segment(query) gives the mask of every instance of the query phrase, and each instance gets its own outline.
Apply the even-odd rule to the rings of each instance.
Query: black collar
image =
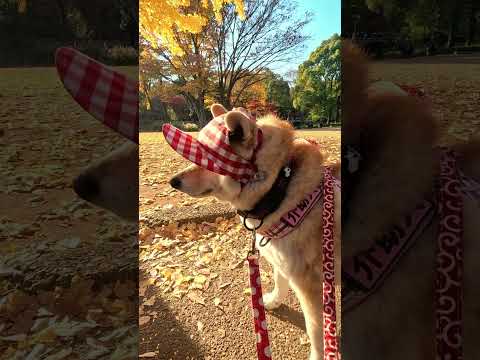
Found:
[[[255,205],[251,210],[243,210],[237,209],[237,213],[244,218],[262,220],[279,208],[286,195],[287,190],[295,168],[295,163],[292,158],[287,164],[281,168],[274,183],[271,188]]]

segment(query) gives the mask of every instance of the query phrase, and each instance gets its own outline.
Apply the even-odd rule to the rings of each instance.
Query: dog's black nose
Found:
[[[175,177],[170,180],[170,184],[173,188],[178,189],[181,187],[181,180],[179,178]]]
[[[85,200],[89,200],[95,197],[99,192],[99,185],[97,181],[93,177],[88,175],[82,174],[75,179],[73,183],[73,187],[78,196]]]

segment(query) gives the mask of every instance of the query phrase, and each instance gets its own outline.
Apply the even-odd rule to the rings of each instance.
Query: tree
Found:
[[[278,76],[277,76],[270,80],[267,84],[267,101],[275,105],[278,110],[278,114],[284,118],[288,118],[289,115],[293,109],[292,101],[290,93],[290,87],[287,81]]]
[[[220,0],[205,1],[173,0],[141,0],[140,11],[140,33],[142,40],[141,45],[154,60],[162,64],[159,75],[180,94],[184,97],[190,110],[195,116],[200,126],[207,123],[207,114],[205,110],[205,100],[209,91],[214,74],[213,69],[212,47],[210,42],[201,31],[206,25],[221,21],[221,8],[226,3],[234,3],[236,11],[243,17],[243,2],[239,0],[224,1]]]
[[[308,119],[314,122],[318,122],[325,118],[330,122],[336,117],[337,111],[337,101],[340,94],[340,51],[341,41],[339,36],[336,34],[329,39],[322,42],[321,45],[310,54],[309,59],[299,66],[297,78],[295,85],[293,99],[293,104],[295,108],[306,113]]]
[[[469,45],[476,36],[476,20],[475,13],[480,10],[480,5],[479,1],[465,0],[454,1],[448,0],[364,0],[366,7],[370,10],[383,15],[390,25],[393,30],[398,32],[402,30],[413,39],[422,41],[427,40],[432,41],[435,33],[439,32],[445,34],[446,38],[447,47],[451,47],[455,45],[455,40],[458,33],[464,33],[466,45]],[[348,0],[351,5],[359,1]]]
[[[211,22],[206,29],[206,37],[211,40],[215,64],[216,81],[215,94],[216,100],[228,107],[239,105],[242,94],[242,90],[234,95],[234,90],[238,82],[242,82],[245,91],[251,86],[266,79],[267,74],[265,70],[279,64],[287,63],[296,57],[299,51],[303,49],[303,44],[308,37],[302,34],[304,27],[311,19],[311,14],[306,13],[300,18],[295,15],[296,3],[286,0],[245,0],[245,18],[241,22],[235,15],[235,9],[231,6],[226,5],[222,11],[223,22]]]
[[[248,85],[249,79],[247,78],[242,78],[236,83],[232,92],[232,96],[238,98],[237,105],[241,106],[245,106],[255,100],[259,104],[265,104],[267,101],[267,88],[266,83],[263,79],[265,78],[265,74],[262,73],[257,75],[251,76],[259,80],[252,85]]]
[[[221,11],[224,4],[229,3],[233,3],[240,17],[244,17],[243,10],[243,0],[204,0],[200,1],[180,0],[140,0],[140,33],[152,47],[157,48],[160,44],[165,47],[174,55],[182,55],[183,51],[182,46],[178,43],[177,34],[179,32],[194,34],[199,34],[210,19],[201,12],[210,8],[214,13],[217,21],[221,21]]]

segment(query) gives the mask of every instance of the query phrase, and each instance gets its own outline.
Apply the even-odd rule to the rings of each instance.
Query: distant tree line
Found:
[[[138,35],[138,0],[98,0],[94,1],[72,0],[0,0],[0,66],[41,65],[48,65],[52,63],[54,49],[61,45],[77,46],[92,56],[111,63],[137,63]]]
[[[354,33],[395,33],[412,40],[416,45],[430,43],[442,48],[452,48],[456,46],[471,46],[480,43],[480,1],[476,0],[342,0],[342,35],[350,37]]]

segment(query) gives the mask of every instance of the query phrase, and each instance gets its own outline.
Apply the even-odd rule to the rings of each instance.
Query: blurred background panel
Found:
[[[60,47],[72,47],[126,75],[134,81],[138,81],[138,1],[103,1],[89,2],[70,0],[17,1],[1,0],[0,5],[0,293],[0,353],[3,359],[89,358],[94,359],[109,358],[124,359],[137,357],[137,274],[138,268],[137,223],[125,220],[78,197],[73,188],[73,181],[85,168],[107,156],[126,142],[122,137],[95,119],[81,108],[64,88],[54,65],[55,50]]]
[[[382,84],[386,91],[403,89],[407,94],[420,98],[420,107],[399,105],[403,98],[379,99],[367,114],[362,112],[366,99],[354,104],[342,104],[343,108],[350,108],[349,118],[342,118],[342,202],[342,263],[346,264],[355,259],[359,274],[366,269],[361,261],[385,244],[391,252],[404,228],[402,221],[408,219],[416,205],[435,194],[439,171],[438,146],[453,146],[469,148],[460,157],[466,159],[478,159],[478,136],[480,129],[480,4],[476,1],[429,0],[413,1],[381,0],[342,0],[342,38],[352,42],[367,54],[369,65],[367,86]],[[435,257],[439,216],[437,212],[421,236],[376,286],[372,294],[356,307],[345,306],[342,315],[343,327],[344,359],[354,359],[369,356],[373,358],[405,358],[426,359],[435,357],[434,279]],[[352,294],[364,293],[357,282],[344,276],[343,305],[351,304]],[[342,84],[344,94],[353,88],[361,77],[350,71]],[[464,340],[469,339],[469,358],[477,352],[475,334],[468,330],[469,325],[464,328]],[[464,217],[478,217],[480,210],[476,204],[464,206]],[[474,178],[475,172],[473,163],[465,165],[469,160],[460,160],[457,166]],[[470,289],[464,288],[470,306],[477,302],[474,284]],[[399,334],[407,333],[423,340],[406,349],[404,344],[413,345]],[[471,271],[475,256],[465,256],[465,272]],[[349,156],[359,159],[355,171],[348,170]],[[375,253],[368,268],[374,271],[379,267]],[[471,244],[471,238],[465,233],[464,240],[465,248]],[[464,306],[464,320],[471,317]],[[342,58],[343,64],[348,64],[350,58]],[[387,146],[396,154],[387,154]],[[422,190],[415,189],[421,182]]]

